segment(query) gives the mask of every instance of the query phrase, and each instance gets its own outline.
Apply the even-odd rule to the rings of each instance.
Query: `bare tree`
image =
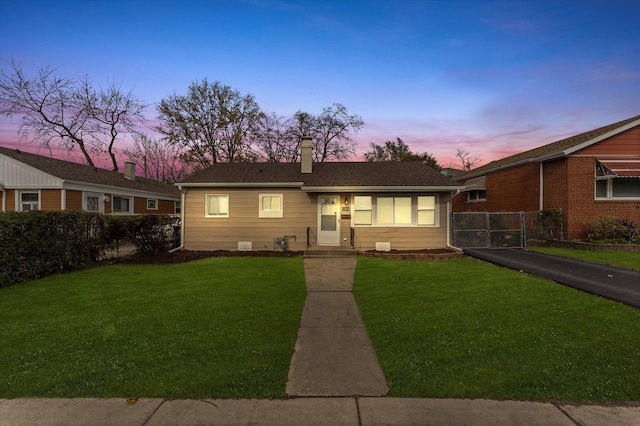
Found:
[[[119,134],[123,132],[133,132],[137,121],[143,121],[142,111],[146,105],[133,96],[131,91],[124,95],[115,84],[111,83],[106,91],[96,91],[87,76],[76,81],[55,76],[55,70],[48,67],[40,69],[37,76],[31,79],[27,78],[20,67],[12,60],[10,73],[0,72],[0,115],[7,117],[17,116],[21,117],[20,138],[28,142],[37,142],[49,150],[58,145],[70,152],[79,147],[88,165],[95,166],[91,156],[103,151],[105,144],[113,163],[113,170],[118,170],[114,152],[114,145]]]
[[[20,139],[30,142],[38,142],[44,147],[50,150],[58,144],[69,151],[79,147],[89,165],[94,166],[90,152],[98,150],[87,138],[93,131],[92,127],[88,125],[89,117],[78,98],[76,85],[72,80],[54,76],[55,70],[48,67],[40,69],[37,76],[31,79],[27,78],[20,67],[12,60],[10,73],[0,72],[0,115],[7,117],[17,116],[21,117],[21,125],[19,131]]]
[[[185,148],[185,159],[197,167],[202,168],[221,161],[233,162],[243,157],[243,152],[249,149],[248,138],[256,129],[262,113],[257,103],[252,95],[241,95],[240,92],[218,82],[211,84],[205,79],[201,82],[195,82],[190,85],[186,96],[173,95],[157,104],[158,118],[162,123],[155,129],[165,136],[169,143]]]
[[[460,160],[460,165],[462,166],[462,170],[466,171],[470,171],[476,165],[481,162],[481,156],[476,154],[477,155],[472,155],[467,151],[461,149],[457,149],[456,155],[454,156]],[[454,164],[451,166],[455,167],[458,165]]]
[[[308,136],[312,136],[314,145],[314,161],[323,162],[330,159],[346,159],[355,154],[355,144],[353,144],[350,135],[361,130],[365,123],[359,115],[349,115],[346,107],[336,102],[332,106],[324,108],[322,112],[316,119],[314,133]]]
[[[119,134],[126,133],[137,134],[137,126],[145,120],[143,113],[147,105],[134,97],[132,91],[125,93],[114,82],[110,82],[106,90],[93,91],[90,80],[85,76],[81,87],[87,87],[81,92],[84,96],[85,107],[91,119],[97,123],[97,131],[93,134],[108,135],[107,150],[112,162],[114,171],[119,171],[114,150],[114,145]]]
[[[164,140],[160,140],[152,138],[145,134],[135,134],[133,143],[128,146],[123,152],[129,159],[141,167],[145,177],[170,183],[174,183],[179,181],[186,177],[191,170],[181,158],[181,153],[176,145],[171,144]]]
[[[300,139],[296,133],[294,126],[294,119],[286,119],[273,113],[265,113],[259,122],[257,131],[253,135],[253,147],[259,151],[259,158],[271,162],[296,162],[299,154],[299,144]]]

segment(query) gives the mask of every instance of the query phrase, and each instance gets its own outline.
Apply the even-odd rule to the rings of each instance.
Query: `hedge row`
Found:
[[[115,249],[124,242],[134,243],[138,252],[159,252],[168,249],[172,242],[169,237],[172,230],[170,217],[157,215],[126,217],[117,217],[95,213],[67,211],[33,211],[20,213],[8,212],[0,214],[0,288],[61,272],[82,269],[99,261],[104,255],[106,250]]]

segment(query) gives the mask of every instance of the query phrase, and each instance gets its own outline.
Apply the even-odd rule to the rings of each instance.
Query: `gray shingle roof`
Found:
[[[124,174],[116,172],[62,160],[25,152],[18,150],[0,147],[0,153],[65,181],[82,182],[93,184],[109,186],[155,193],[177,197],[181,194],[175,186],[160,181],[138,177],[132,181],[124,178]]]
[[[301,173],[301,163],[220,163],[195,173],[183,180],[181,184],[229,183],[234,184],[288,183],[290,184],[299,183],[307,187],[348,187],[422,186],[459,186],[454,181],[421,162],[334,162],[314,163],[310,174]]]
[[[493,169],[509,167],[509,165],[518,163],[522,161],[542,157],[546,155],[564,151],[601,136],[613,131],[635,121],[640,119],[640,115],[589,131],[576,135],[530,150],[497,160],[463,174],[456,176],[456,180],[463,180],[473,176],[491,172]]]

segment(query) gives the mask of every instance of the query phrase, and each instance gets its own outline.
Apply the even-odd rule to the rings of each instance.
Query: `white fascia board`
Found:
[[[609,132],[567,149],[562,152],[566,155],[572,154],[572,153],[583,149],[589,146],[602,141],[611,137],[640,125],[640,119],[639,119],[625,125],[615,129]]]
[[[96,184],[78,181],[64,181],[63,188],[70,190],[75,190],[87,192],[117,194],[115,195],[135,196],[141,198],[150,198],[176,201],[180,201],[180,195],[173,196],[168,194],[162,193],[145,191],[120,187]]]
[[[306,192],[322,192],[326,193],[345,192],[355,193],[372,192],[454,192],[465,187],[461,185],[455,186],[342,186],[302,187],[302,190]]]
[[[477,173],[472,173],[463,177],[460,177],[460,180],[465,179],[463,180],[468,180],[477,177],[487,175],[494,172],[518,166],[536,161],[537,160],[533,158],[529,158],[516,162],[507,164],[490,169],[487,169]]]
[[[274,188],[289,187],[300,188],[305,184],[302,182],[267,182],[263,183],[178,183],[174,184],[180,189],[187,188]]]

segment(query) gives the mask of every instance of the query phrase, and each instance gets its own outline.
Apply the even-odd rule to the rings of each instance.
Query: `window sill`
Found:
[[[594,201],[596,203],[640,203],[640,198],[624,197],[619,197],[617,198],[595,198]]]

